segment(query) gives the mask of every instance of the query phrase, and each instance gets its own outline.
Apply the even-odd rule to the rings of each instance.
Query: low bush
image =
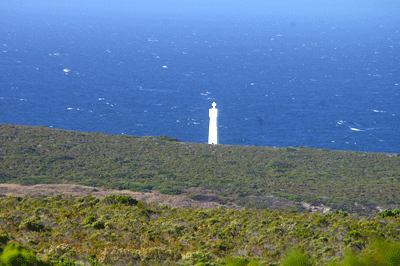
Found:
[[[39,218],[31,218],[22,221],[18,228],[21,230],[23,229],[27,229],[31,231],[38,232],[45,231],[46,229],[44,225],[40,223]]]
[[[399,215],[400,213],[400,209],[395,209],[391,210],[387,209],[381,212],[377,213],[377,216],[381,218],[389,217],[393,217]]]
[[[159,189],[159,192],[166,195],[179,195],[183,193],[184,191],[178,188],[164,188],[166,187]]]
[[[176,142],[180,142],[180,140],[176,138],[169,137],[165,135],[164,135],[157,137],[158,139],[166,141]]]
[[[369,245],[363,253],[359,255],[352,252],[348,252],[344,260],[340,263],[332,263],[328,265],[333,266],[372,266],[396,266],[400,265],[400,243],[391,243],[380,240],[373,242],[370,246]]]
[[[307,256],[299,250],[293,249],[288,252],[281,262],[280,266],[312,266],[313,264]]]
[[[117,202],[124,205],[130,206],[137,205],[139,201],[135,199],[130,196],[120,195],[111,195],[107,196],[101,201],[107,203]]]
[[[7,244],[8,240],[9,242],[9,237],[5,235],[0,235],[0,244]]]
[[[96,220],[97,219],[93,216],[90,216],[88,217],[83,220],[83,224],[88,225],[93,224]]]
[[[8,244],[0,255],[0,266],[32,266],[37,265],[38,261],[35,255],[29,250],[21,246],[14,244]]]

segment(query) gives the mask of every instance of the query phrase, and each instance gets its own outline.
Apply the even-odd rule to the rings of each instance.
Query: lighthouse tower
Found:
[[[218,109],[214,108],[216,107],[216,103],[214,101],[212,104],[213,108],[209,109],[209,118],[210,116],[209,131],[208,144],[214,144],[214,145],[218,144],[218,126],[217,121],[218,113]]]

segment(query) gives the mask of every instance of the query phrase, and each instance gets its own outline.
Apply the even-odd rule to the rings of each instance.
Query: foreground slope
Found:
[[[373,258],[382,260],[383,255],[392,255],[398,262],[369,264],[361,263],[344,263],[344,265],[398,265],[400,251],[398,241],[400,235],[399,224],[399,211],[382,213],[375,218],[340,212],[324,214],[273,211],[252,209],[242,210],[229,210],[225,208],[202,209],[196,208],[174,208],[141,202],[126,196],[110,196],[100,200],[91,196],[80,198],[58,195],[49,198],[38,197],[28,198],[12,197],[0,198],[0,262],[2,248],[7,244],[23,245],[33,251],[36,256],[50,265],[185,265],[216,265],[247,265],[247,261],[254,259],[254,263],[248,265],[325,265],[329,262],[340,261],[350,250],[358,254],[367,252],[374,239],[379,238],[396,247],[395,254],[387,247],[383,253],[374,254]],[[301,250],[312,264],[290,263],[276,264],[286,257],[283,255],[293,248]],[[227,257],[241,257],[235,263],[227,264]]]
[[[322,204],[334,210],[340,209],[365,215],[372,215],[381,208],[396,208],[400,206],[400,200],[397,194],[400,188],[400,155],[390,154],[321,150],[302,147],[296,148],[283,148],[213,145],[190,143],[183,143],[167,137],[148,137],[118,136],[96,133],[87,133],[38,127],[8,125],[2,124],[0,128],[0,182],[30,185],[41,183],[68,183],[145,192],[155,190],[165,194],[180,194],[199,200],[212,200],[224,203],[233,202],[242,206],[275,209],[298,209],[302,206],[293,202],[303,202],[318,206]]]

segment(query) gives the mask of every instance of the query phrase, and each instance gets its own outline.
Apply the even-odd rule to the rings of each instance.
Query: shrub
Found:
[[[96,254],[92,254],[88,255],[88,260],[89,258],[90,265],[97,266],[101,265],[100,264],[97,259]]]
[[[143,192],[148,192],[152,190],[153,188],[153,186],[139,183],[129,182],[114,182],[110,184],[110,188],[114,189],[123,190],[127,190]]]
[[[131,206],[136,205],[138,204],[138,200],[135,199],[130,196],[118,195],[109,195],[111,196],[106,196],[102,201],[102,202],[111,203],[117,202],[121,204]]]
[[[341,210],[337,210],[336,209],[335,214],[345,217],[348,216],[348,212],[343,211],[340,209]]]
[[[386,242],[380,241],[376,241],[365,250],[362,255],[357,256],[352,252],[348,253],[344,259],[341,264],[331,264],[329,265],[356,266],[367,266],[372,265],[389,266],[400,265],[400,244],[396,243],[397,244],[391,244]]]
[[[92,226],[96,229],[105,229],[105,223],[100,221],[97,221],[93,223]]]
[[[172,195],[179,195],[183,193],[183,191],[181,189],[177,188],[163,188],[159,189],[159,191],[161,194]]]
[[[257,266],[261,264],[256,261],[257,260],[247,258],[229,257],[227,258],[225,258],[224,261],[226,266]]]
[[[157,137],[158,139],[166,141],[176,142],[180,142],[180,140],[176,138],[169,137],[165,135],[164,135]]]
[[[387,209],[383,211],[378,213],[377,216],[381,218],[389,217],[393,217],[399,215],[400,213],[400,209],[395,209],[391,210]]]
[[[22,230],[23,229],[27,229],[31,231],[38,232],[44,231],[45,230],[45,226],[38,222],[39,218],[30,218],[32,219],[27,219],[22,221],[19,226],[18,229]]]
[[[277,161],[270,161],[265,167],[265,169],[270,170],[277,173],[286,171],[290,166],[289,164]]]
[[[96,219],[94,216],[90,216],[88,217],[83,220],[83,224],[88,225],[94,223]]]
[[[297,250],[293,250],[289,251],[281,262],[280,266],[312,266],[312,264],[305,254]]]
[[[21,246],[13,244],[8,244],[3,251],[0,256],[0,266],[10,266],[14,265],[25,266],[31,266],[36,265],[38,261],[34,254],[29,250]]]
[[[63,258],[61,260],[54,264],[54,266],[75,266],[77,265],[75,261],[76,260]]]
[[[0,235],[0,242],[1,244],[5,244],[9,241],[9,237],[8,237],[5,235]]]

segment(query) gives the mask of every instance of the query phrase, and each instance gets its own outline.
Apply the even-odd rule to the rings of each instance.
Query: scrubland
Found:
[[[9,261],[12,256],[20,256],[45,265],[305,265],[396,265],[384,263],[396,261],[399,256],[399,223],[400,155],[393,154],[322,150],[303,147],[289,148],[212,145],[182,142],[166,136],[148,137],[122,136],[3,124],[0,128],[0,182],[4,184],[18,184],[29,186],[40,184],[62,184],[92,186],[88,196],[58,195],[50,197],[44,193],[20,197],[3,195],[0,199],[0,240],[3,251],[0,260]],[[171,197],[186,204],[172,206],[167,202],[129,196],[129,192]],[[96,198],[97,191],[120,191],[119,195],[104,194]]]

